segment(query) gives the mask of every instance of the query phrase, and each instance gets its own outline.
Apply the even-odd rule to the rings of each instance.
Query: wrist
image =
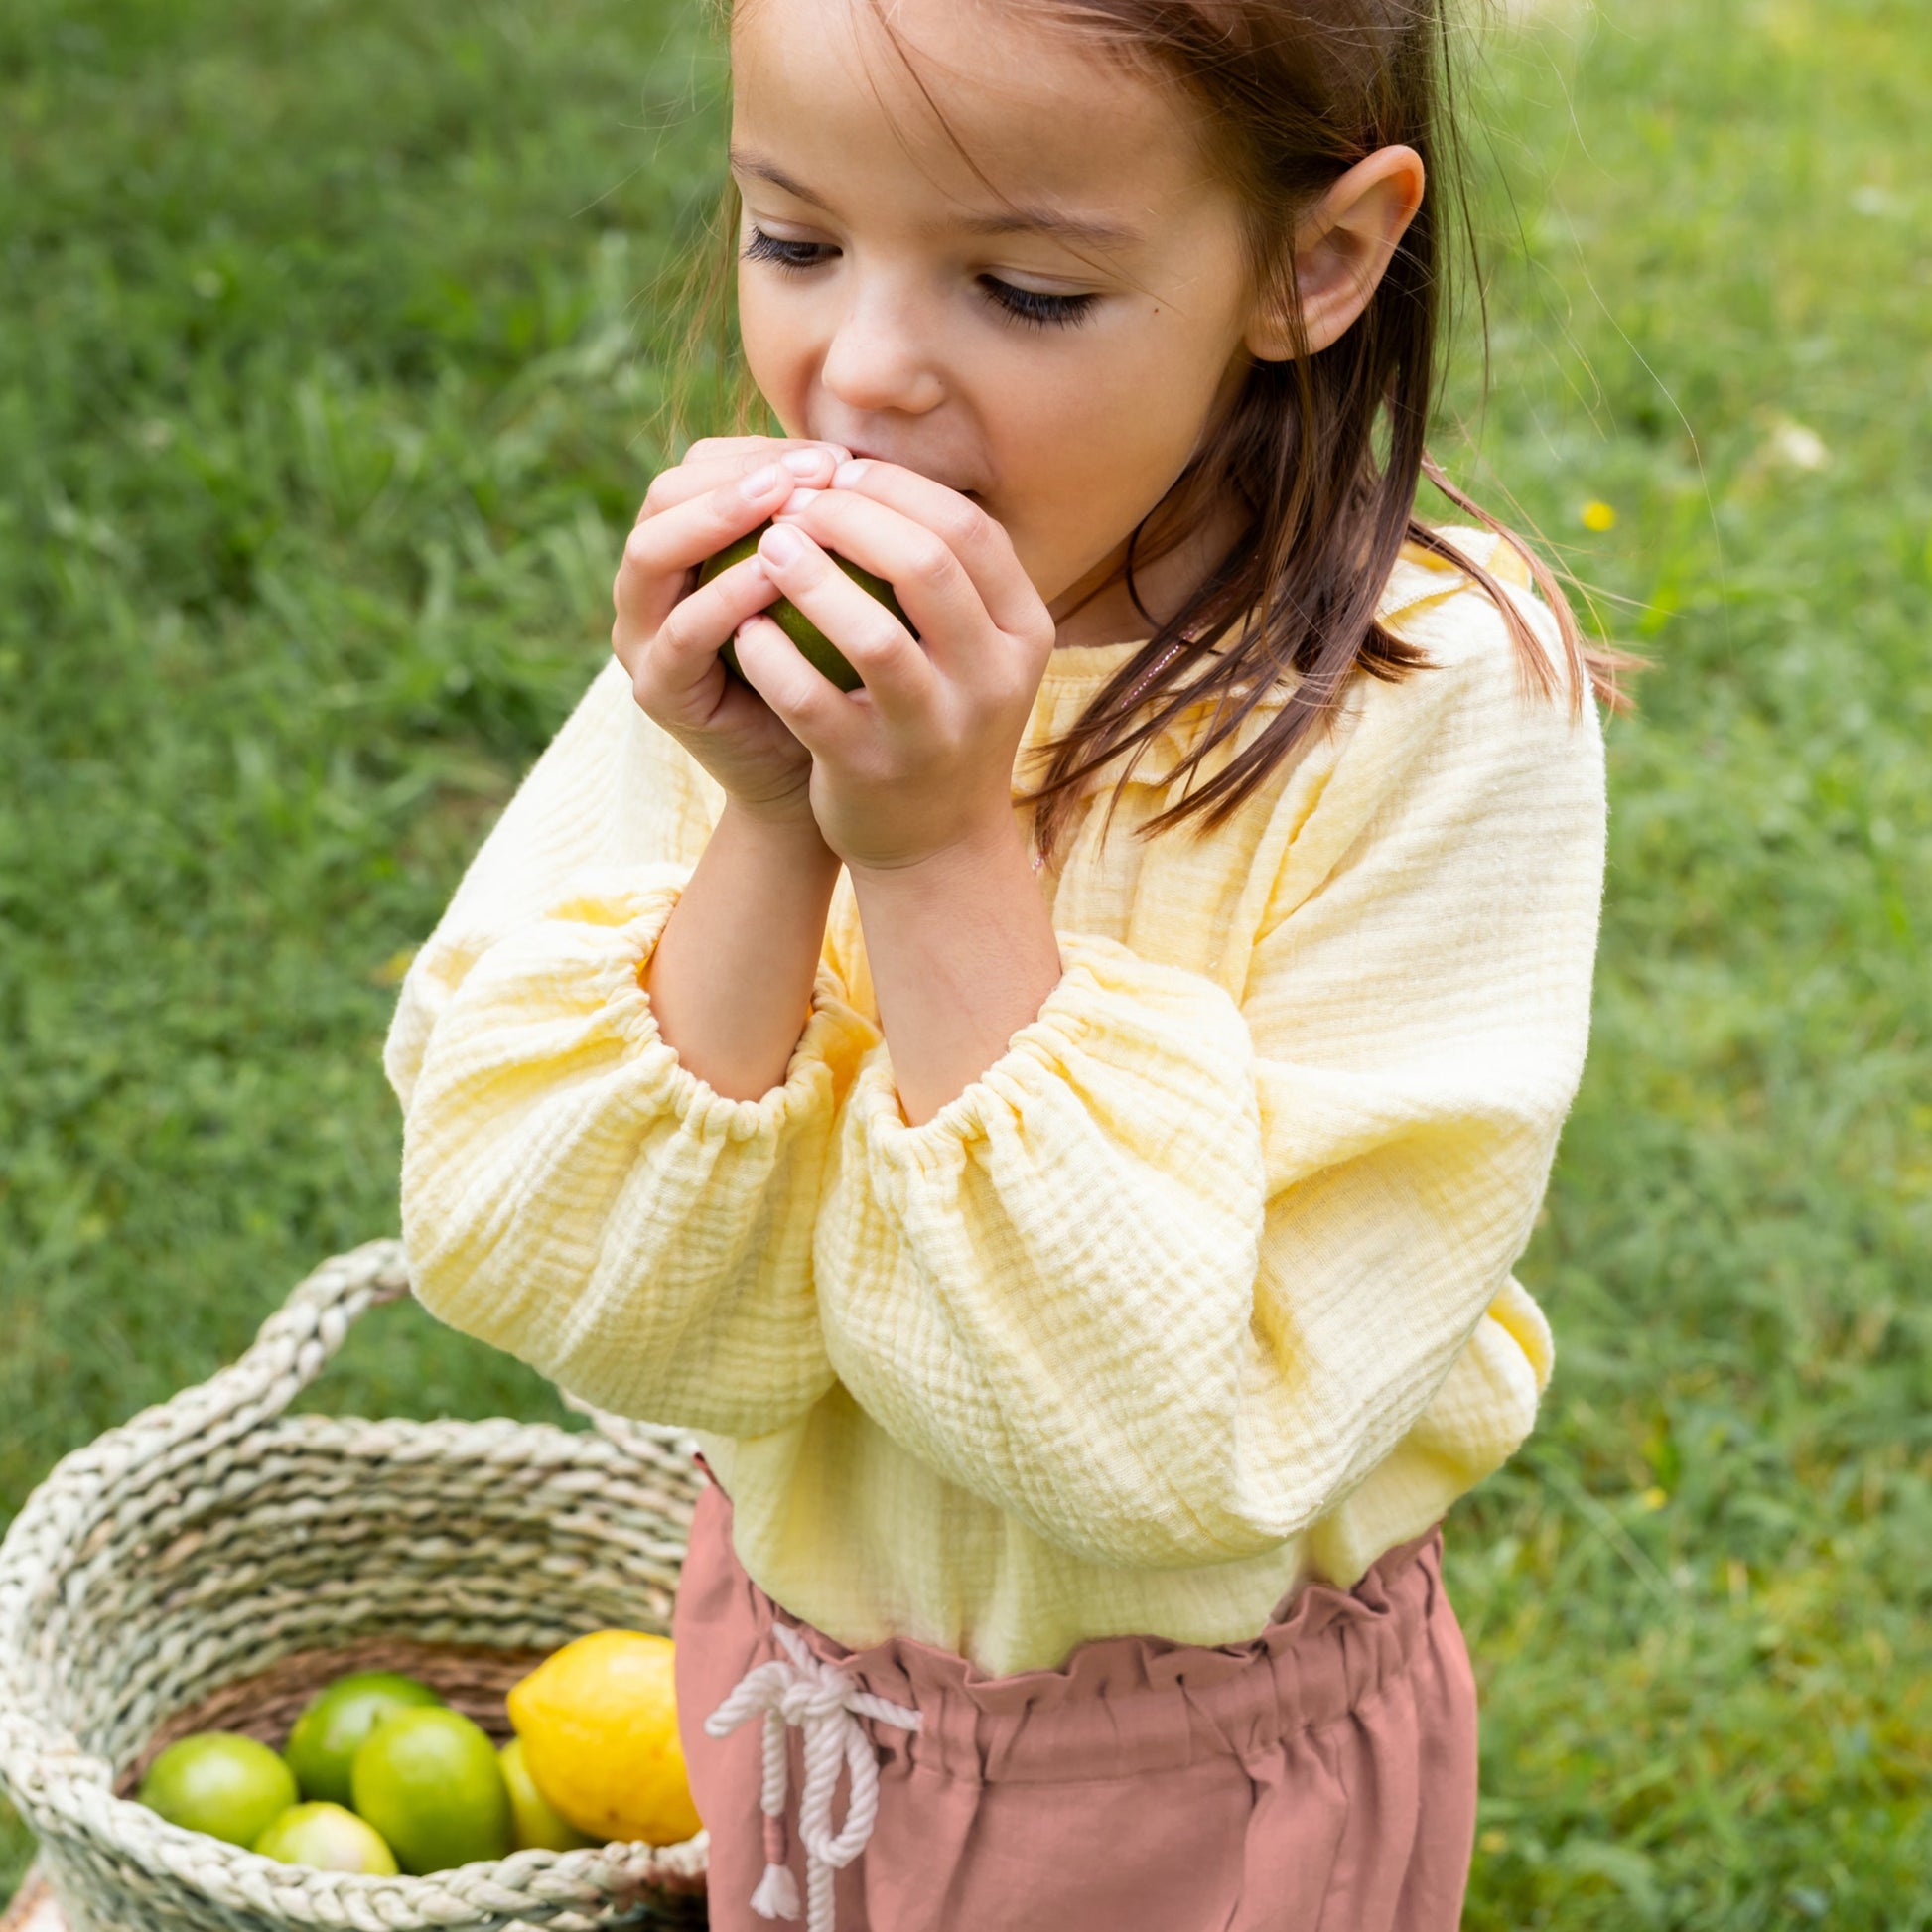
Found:
[[[750,806],[729,795],[713,836],[778,856],[812,873],[836,874],[840,864],[838,856],[826,842],[808,804],[798,811]]]
[[[945,891],[967,882],[1012,873],[1016,867],[1031,879],[1026,842],[1017,819],[1009,808],[1002,816],[965,827],[944,846],[913,859],[883,864],[845,861],[855,887],[907,892]]]
[[[901,1110],[908,1125],[918,1127],[1007,1052],[1014,1035],[1036,1017],[1063,970],[1052,922],[1032,871],[1020,826],[1010,811],[1004,824],[984,823],[916,862],[851,870],[881,1025],[888,1041]]]

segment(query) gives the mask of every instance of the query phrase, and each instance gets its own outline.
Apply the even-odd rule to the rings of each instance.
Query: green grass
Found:
[[[1525,1276],[1556,1323],[1559,1369],[1532,1445],[1449,1521],[1449,1578],[1484,1686],[1483,1808],[1470,1928],[1930,1927],[1932,1324],[1923,1291],[1932,1239],[1932,820],[1922,749],[1932,736],[1932,201],[1910,163],[1932,87],[1932,46],[1913,0],[1631,0],[1600,15],[1558,8],[1490,48],[1480,120],[1514,199],[1486,190],[1496,389],[1479,416],[1470,344],[1455,388],[1472,435],[1440,453],[1498,507],[1506,490],[1598,592],[1600,627],[1655,656],[1639,715],[1612,730],[1612,859],[1591,1060]],[[0,17],[0,239],[10,292],[0,356],[0,1524],[61,1453],[226,1361],[316,1259],[394,1225],[397,1124],[376,1057],[400,956],[428,930],[468,852],[607,650],[609,581],[622,533],[655,467],[648,290],[707,204],[722,116],[687,6],[595,0],[384,7],[370,0],[14,0]],[[403,1308],[370,1321],[312,1400],[345,1411],[557,1415],[537,1378]],[[0,1898],[32,1849],[0,1812]]]

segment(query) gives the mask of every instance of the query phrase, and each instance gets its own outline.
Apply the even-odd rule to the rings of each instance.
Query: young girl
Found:
[[[600,1406],[695,1431],[708,1468],[675,1617],[682,1739],[709,1842],[713,1926],[806,1915],[813,1932],[1450,1932],[1470,1864],[1477,1773],[1474,1682],[1442,1576],[1440,1518],[1524,1440],[1552,1366],[1550,1332],[1510,1269],[1526,1243],[1583,1057],[1602,870],[1603,778],[1591,660],[1553,581],[1493,524],[1432,528],[1414,517],[1440,309],[1440,24],[1427,0],[738,0],[732,35],[731,229],[746,366],[787,436],[704,439],[652,482],[616,582],[615,655],[506,810],[405,981],[386,1062],[406,1112],[402,1222],[421,1301]],[[842,692],[762,613],[782,595],[819,625],[864,680]],[[757,552],[698,587],[701,562],[769,520]],[[908,625],[836,566],[836,555],[893,584]]]

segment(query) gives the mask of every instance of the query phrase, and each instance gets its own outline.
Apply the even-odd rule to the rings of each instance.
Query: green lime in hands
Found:
[[[843,691],[853,691],[863,682],[856,670],[810,619],[783,596],[761,614],[773,620],[801,652],[826,678]],[[859,566],[834,554],[831,559],[843,572],[878,601],[911,632],[912,626],[889,583]],[[756,553],[761,532],[771,526],[768,521],[709,558],[700,569],[700,585]],[[733,641],[728,640],[720,653],[732,674],[742,677]]]

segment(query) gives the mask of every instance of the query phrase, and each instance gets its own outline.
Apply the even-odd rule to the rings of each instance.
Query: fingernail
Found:
[[[780,567],[793,563],[804,553],[805,539],[792,528],[775,525],[760,536],[759,547],[759,554],[766,560]]]
[[[778,517],[802,512],[817,496],[827,492],[818,488],[801,486],[794,487],[775,513]]]
[[[782,458],[783,467],[797,477],[809,476],[818,472],[826,460],[826,452],[819,450],[801,450],[788,453]]]
[[[869,459],[846,460],[838,466],[833,477],[833,486],[838,487],[853,487],[869,473]]]
[[[781,485],[789,483],[790,480],[780,466],[773,464],[753,473],[742,482],[740,489],[747,500],[757,501],[772,493]]]

